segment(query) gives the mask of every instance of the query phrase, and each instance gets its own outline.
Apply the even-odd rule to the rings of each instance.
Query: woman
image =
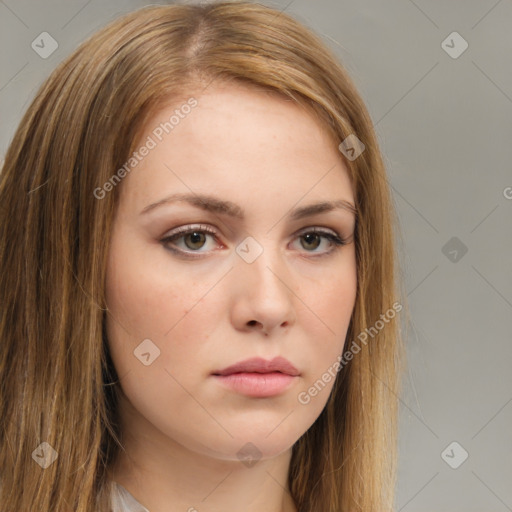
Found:
[[[363,102],[343,67],[315,35],[283,12],[248,2],[222,2],[208,5],[151,6],[126,15],[96,33],[59,66],[42,87],[23,118],[6,155],[0,183],[1,225],[1,417],[0,454],[2,510],[75,511],[262,510],[271,511],[392,511],[396,460],[395,445],[401,350],[399,319],[404,296],[396,267],[394,228],[397,223],[374,130]]]

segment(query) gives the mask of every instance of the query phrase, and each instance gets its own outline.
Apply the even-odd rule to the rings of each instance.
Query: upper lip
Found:
[[[214,375],[224,376],[236,373],[264,373],[279,372],[294,376],[301,374],[288,360],[282,357],[277,357],[271,360],[267,360],[260,358],[251,358],[236,363],[223,369],[213,372]]]

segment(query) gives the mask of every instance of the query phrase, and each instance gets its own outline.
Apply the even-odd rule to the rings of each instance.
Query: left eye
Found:
[[[161,240],[165,247],[174,252],[187,256],[193,252],[198,253],[208,252],[198,250],[205,246],[206,237],[210,236],[216,238],[216,232],[207,226],[200,226],[198,227],[189,227],[179,228],[173,233]],[[305,241],[300,245],[306,249],[316,249],[321,245],[322,239],[329,241],[334,248],[325,252],[306,250],[306,252],[314,252],[320,255],[329,254],[341,246],[347,244],[346,240],[340,237],[337,233],[316,228],[312,228],[297,235],[298,238]],[[185,247],[180,247],[174,242],[182,239],[185,243]]]
[[[311,247],[316,248],[320,246],[322,239],[329,241],[331,245],[344,245],[345,241],[338,236],[337,234],[329,232],[318,230],[312,230],[299,235],[297,236],[306,242],[300,244],[304,247],[308,246]]]

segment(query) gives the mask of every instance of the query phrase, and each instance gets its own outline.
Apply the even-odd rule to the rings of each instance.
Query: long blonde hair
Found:
[[[49,76],[26,112],[9,147],[0,176],[0,419],[1,511],[31,512],[107,512],[111,487],[108,472],[120,448],[117,409],[118,378],[110,358],[105,333],[106,304],[104,290],[108,246],[119,187],[99,201],[93,192],[127,161],[146,121],[166,102],[212,80],[232,80],[280,94],[304,106],[321,120],[336,145],[354,133],[366,148],[356,160],[344,159],[351,175],[358,213],[355,236],[358,282],[357,297],[346,340],[346,349],[355,341],[360,350],[340,368],[328,403],[315,423],[293,446],[288,485],[299,512],[379,512],[393,510],[396,471],[396,438],[403,337],[398,314],[389,314],[383,328],[374,327],[384,313],[406,308],[397,262],[394,226],[398,225],[384,166],[368,110],[344,68],[318,37],[287,14],[255,3],[234,1],[200,5],[149,6],[121,17],[91,36]],[[44,469],[35,460],[50,448],[57,453],[54,462]]]

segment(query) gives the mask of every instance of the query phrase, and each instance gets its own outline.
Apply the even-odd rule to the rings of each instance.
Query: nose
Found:
[[[296,320],[294,304],[296,299],[293,289],[292,279],[281,256],[277,250],[272,250],[267,247],[255,260],[250,263],[237,255],[235,267],[231,273],[234,291],[231,298],[231,312],[233,325],[239,330],[246,331],[256,330],[268,335],[280,330],[279,328],[289,330]]]

